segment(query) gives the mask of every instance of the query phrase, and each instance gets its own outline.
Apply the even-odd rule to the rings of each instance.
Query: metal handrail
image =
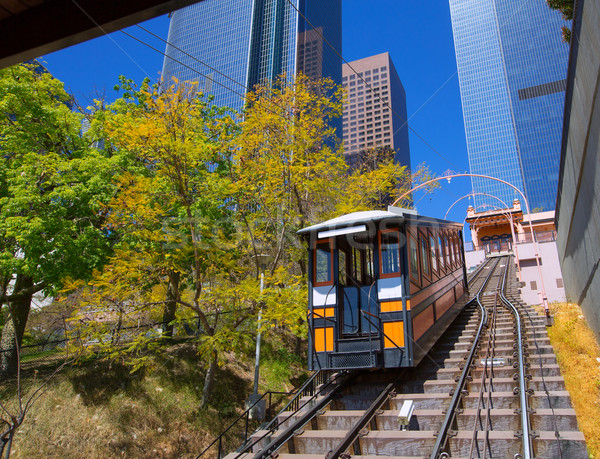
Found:
[[[292,423],[258,453],[254,455],[254,459],[264,459],[268,457],[286,442],[296,431],[300,429],[308,422],[330,402],[332,397],[344,388],[349,379],[349,375],[347,372],[337,373],[334,379],[329,380],[325,386],[319,392],[315,394],[299,408],[290,417],[297,413],[308,405],[312,405],[306,414]],[[313,403],[314,399],[338,378],[342,379],[337,386],[325,397],[320,401]],[[275,429],[272,429],[250,444],[245,446],[244,450],[240,451],[236,459],[240,457],[244,453],[273,433]]]
[[[299,387],[295,388],[288,392],[267,391],[242,414],[234,421],[230,424],[228,428],[224,431],[195,458],[198,459],[208,451],[215,443],[219,442],[218,453],[217,457],[220,457],[222,450],[222,439],[239,421],[245,418],[247,424],[250,411],[258,404],[258,403],[268,395],[271,396],[272,394],[281,395],[289,395],[296,394],[280,411],[278,415],[287,410],[291,406],[293,406],[294,402],[298,397],[303,395],[310,385],[316,380],[318,381],[323,374],[322,372],[318,371],[312,374],[310,378]],[[269,428],[273,422],[277,419],[276,415],[264,428]],[[247,429],[242,447],[246,444],[248,439]],[[269,405],[269,412],[271,407]]]
[[[405,350],[391,339],[382,329],[372,322],[371,321],[368,317],[365,317],[380,333],[399,349],[402,351]],[[360,312],[364,315],[369,315],[373,317],[379,318],[381,321],[381,318],[374,315],[365,311]],[[371,350],[372,352],[372,347]]]
[[[244,444],[247,440],[247,431],[249,415],[253,408],[269,394],[269,398],[272,394],[287,395],[293,394],[295,389],[289,392],[284,392],[268,391],[266,392],[240,415],[237,419],[230,424],[228,428],[224,431],[205,448],[196,458],[197,459],[207,452],[215,443],[219,442],[217,457],[221,457],[222,449],[222,440],[225,435],[241,420],[245,418],[246,424],[246,431],[244,440]]]
[[[281,414],[293,406],[298,406],[296,408],[290,417],[292,417],[301,410],[312,403],[315,398],[319,396],[322,392],[332,384],[339,378],[346,375],[345,373],[337,373],[334,378],[326,380],[320,390],[312,394],[312,396],[304,403],[300,406],[299,406],[293,402],[301,396],[303,396],[303,391],[299,391],[293,401],[292,399],[263,429],[267,431],[260,437],[249,443],[246,443],[236,450],[237,455],[236,458],[239,458],[243,454],[249,451],[252,447],[260,442],[265,438],[273,433],[279,426],[278,419]],[[308,380],[303,387],[303,389],[307,386]]]

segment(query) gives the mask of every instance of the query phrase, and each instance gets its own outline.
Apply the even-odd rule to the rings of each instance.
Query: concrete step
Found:
[[[365,410],[371,406],[373,400],[371,398],[365,399],[361,395],[355,394],[351,394],[332,400],[329,406],[331,410]]]
[[[559,432],[559,441],[555,437],[554,432],[540,431],[539,436],[534,439],[533,444],[535,457],[552,458],[560,457],[572,459],[581,459],[589,457],[582,432]],[[522,441],[515,431],[489,431],[488,436],[493,457],[500,458],[511,458],[522,450]],[[458,431],[456,436],[452,437],[449,442],[449,448],[453,457],[458,456],[467,456],[471,447],[473,432],[469,431]],[[478,439],[479,451],[483,452],[485,434],[478,431]]]
[[[535,365],[539,366],[540,357],[541,359],[543,367],[548,364],[557,364],[556,357],[553,353],[539,354],[535,354],[531,353],[527,359],[527,361],[531,363],[531,366]],[[458,367],[464,363],[466,354],[468,354],[464,352],[454,354],[450,357],[444,359],[443,364],[444,368],[449,368]],[[498,355],[497,357],[505,358],[508,357],[512,357],[512,353],[509,355]]]
[[[560,376],[548,376],[543,378],[533,378],[527,382],[527,388],[532,389],[535,391],[540,391],[544,390],[544,383],[547,390],[557,391],[561,391],[565,390],[564,379]],[[425,393],[448,393],[456,387],[455,380],[429,380],[424,382],[423,387]],[[493,391],[502,392],[507,392],[512,391],[514,387],[518,387],[518,381],[515,381],[512,377],[506,378],[495,377],[491,384],[488,380],[484,382],[484,387],[489,388]],[[472,393],[479,392],[481,384],[480,379],[474,378],[471,382],[467,383],[467,390]]]
[[[533,362],[527,372],[534,377],[547,376],[560,376],[560,369],[558,364],[550,364],[546,365],[541,368]],[[488,368],[488,374],[492,373],[494,377],[512,377],[517,371],[512,365],[512,361],[506,361],[504,366],[494,366],[493,369]],[[459,368],[455,367],[449,368],[442,368],[437,371],[437,379],[450,379],[454,380],[455,376],[460,374]],[[481,378],[481,374],[484,370],[478,360],[478,366],[472,371],[473,379],[477,380]]]
[[[437,431],[391,431],[371,431],[359,439],[361,451],[362,455],[391,456],[396,456],[400,455],[429,457],[435,443],[437,435]]]
[[[447,408],[450,402],[451,397],[447,394],[439,393],[433,393],[429,394],[399,394],[390,399],[390,408],[398,410],[400,409],[405,400],[412,400],[415,404],[415,410],[420,409],[439,409],[443,410]],[[568,391],[549,391],[548,396],[543,392],[539,391],[528,397],[530,408],[535,410],[551,408],[558,409],[571,408],[570,397]],[[491,405],[493,408],[516,409],[520,408],[520,399],[511,392],[491,392],[492,401]],[[466,409],[476,408],[479,394],[469,393],[463,400],[465,410]],[[482,398],[487,399],[487,393],[484,393]]]
[[[347,431],[351,429],[364,414],[364,410],[329,410],[317,416],[317,424],[319,430],[342,430]]]
[[[271,434],[266,430],[257,430],[251,435],[249,441],[253,442],[260,439],[252,448],[252,452],[255,453],[259,451],[280,435],[284,430],[277,430]]]
[[[319,454],[294,454],[285,453],[277,455],[277,459],[323,459],[323,455]],[[429,456],[386,456],[386,459],[427,459]],[[357,459],[381,459],[381,456],[363,455],[358,456],[351,456]],[[235,456],[230,457],[228,455],[226,459],[233,459]],[[245,458],[247,456],[241,456]]]
[[[555,421],[559,431],[578,431],[576,416],[573,409],[541,409],[535,411],[531,416],[531,428],[536,431],[554,431],[554,425]],[[489,425],[491,430],[519,430],[521,421],[520,411],[511,409],[490,409]],[[457,416],[458,430],[472,430],[476,419],[477,409],[467,409]],[[482,430],[485,426],[487,414],[484,408],[480,413],[480,419],[477,426]],[[552,416],[554,412],[554,419]]]
[[[411,430],[440,430],[446,412],[440,409],[415,409],[412,415],[409,428]],[[385,410],[383,413],[376,415],[376,430],[400,430],[398,419],[399,410]]]
[[[331,450],[338,446],[345,437],[347,431],[329,430],[301,430],[294,435],[291,441],[293,441],[294,452],[297,454],[320,454],[322,457]],[[288,445],[288,449],[282,448],[282,452],[290,452]]]
[[[539,346],[551,346],[549,338],[537,338],[536,340],[530,339],[526,339],[526,344],[531,348],[535,348],[536,344]],[[515,342],[514,336],[509,338],[500,338],[496,337],[495,343],[497,346],[508,347],[512,347]],[[472,342],[466,341],[460,341],[455,344],[455,350],[469,350],[472,344]],[[485,349],[487,348],[487,341],[483,343],[482,348]]]

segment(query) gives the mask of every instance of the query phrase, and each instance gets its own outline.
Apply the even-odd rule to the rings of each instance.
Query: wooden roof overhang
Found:
[[[0,0],[0,68],[20,63],[99,36],[173,11],[203,0]]]
[[[471,228],[476,227],[482,228],[502,225],[506,225],[510,226],[510,222],[506,215],[511,214],[515,224],[523,220],[523,214],[522,210],[506,209],[502,211],[495,210],[477,213],[470,217],[466,217],[466,222],[470,224]]]

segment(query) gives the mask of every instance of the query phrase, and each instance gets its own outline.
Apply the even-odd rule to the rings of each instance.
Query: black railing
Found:
[[[556,241],[557,233],[556,231],[544,231],[542,232],[535,232],[536,241],[539,243],[548,242],[552,242]],[[534,242],[530,233],[526,233],[518,236],[518,240],[517,244],[530,243]]]
[[[30,366],[48,359],[57,354],[64,351],[70,341],[76,338],[65,337],[65,329],[48,331],[46,336],[38,336],[34,342],[29,341],[19,347],[19,354],[21,362]],[[118,345],[124,345],[130,342],[138,333],[153,332],[153,339],[160,340],[165,338],[164,330],[171,324],[167,322],[153,322],[144,324],[121,326],[114,324],[108,324],[104,334],[100,339],[105,338],[109,340],[118,334]],[[203,334],[204,332],[197,318],[181,320],[173,324],[173,338],[183,340]],[[96,341],[88,341],[82,345],[86,348],[91,348],[100,343]],[[14,347],[0,350],[0,354],[14,352],[17,348]]]
[[[292,413],[285,419],[293,419],[295,415],[306,409],[310,411],[322,404],[328,399],[326,397],[318,402],[318,397],[324,393],[333,386],[335,391],[335,384],[346,379],[347,372],[336,373],[333,377],[330,373],[320,371],[315,373],[298,391],[290,402],[266,425],[262,428],[266,433],[243,445],[237,450],[238,458],[271,435],[280,427],[279,419],[282,414],[287,411]],[[275,441],[282,441],[286,435],[284,431]],[[300,402],[303,397],[310,397],[301,404]],[[302,420],[295,420],[292,425],[298,424]],[[288,427],[284,430],[289,433],[291,427]],[[337,385],[337,389],[342,386]],[[305,416],[300,417],[305,419]]]
[[[263,400],[268,397],[267,417],[269,419],[272,408],[272,395],[291,395],[295,389],[289,392],[284,392],[270,391],[266,392],[250,406],[234,421],[209,445],[196,457],[199,458],[214,446],[217,445],[217,458],[221,458],[223,454],[223,442],[227,434],[234,429],[235,426],[243,420],[245,424],[244,433],[243,444],[246,444],[248,440],[248,434],[251,416],[251,413],[256,406]]]
[[[241,447],[236,451],[241,452],[248,447],[249,439],[248,431],[251,412],[256,405],[268,396],[269,398],[269,405],[267,409],[267,419],[271,418],[272,402],[271,395],[285,395],[289,396],[294,395],[290,401],[273,417],[265,424],[260,427],[263,430],[271,431],[277,429],[279,425],[279,415],[284,412],[289,411],[297,412],[300,408],[300,399],[305,396],[315,396],[317,387],[325,383],[329,375],[327,372],[317,371],[302,385],[289,392],[281,392],[269,391],[264,394],[250,406],[215,439],[198,455],[196,459],[201,457],[208,452],[211,448],[216,447],[216,457],[220,458],[224,455],[223,445],[226,435],[233,431],[236,426],[243,422],[245,423],[244,434]]]

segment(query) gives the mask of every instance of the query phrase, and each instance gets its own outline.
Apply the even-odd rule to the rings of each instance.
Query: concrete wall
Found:
[[[557,246],[556,242],[543,242],[538,244],[542,275],[548,301],[551,302],[562,302],[566,300],[566,296],[559,261]],[[538,269],[535,259],[535,249],[533,243],[517,244],[518,255],[520,260],[521,276],[521,281],[525,283],[521,290],[521,297],[524,302],[531,305],[536,304],[541,304],[540,290],[541,288]]]
[[[465,261],[467,272],[471,272],[471,268],[474,268],[485,260],[485,253],[483,250],[479,250],[475,251],[474,250],[470,251],[465,251]]]
[[[600,263],[600,57],[600,0],[578,0],[576,4],[566,97],[561,162],[561,177],[557,202],[558,252],[563,274],[567,296],[581,306],[588,322],[596,334],[600,336],[600,276],[597,271]]]
[[[565,302],[566,296],[557,247],[556,241],[538,243],[542,275],[548,301],[551,302]],[[533,305],[542,303],[541,290],[541,285],[538,268],[535,258],[535,247],[533,243],[521,243],[516,245],[516,249],[519,260],[519,265],[521,273],[520,281],[524,282],[524,286],[520,290],[521,298],[525,303]],[[473,251],[465,252],[465,261],[468,272],[471,268],[480,264],[486,257],[484,250]]]

